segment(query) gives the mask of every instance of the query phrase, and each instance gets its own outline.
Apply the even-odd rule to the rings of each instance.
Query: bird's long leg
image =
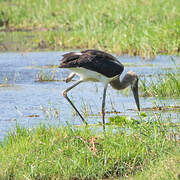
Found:
[[[105,131],[105,101],[106,97],[107,85],[104,87],[103,96],[102,105],[102,109],[101,113],[102,117],[103,128]]]
[[[75,110],[81,118],[84,124],[85,122],[86,126],[88,124],[82,116],[75,106],[68,97],[67,94],[67,92],[74,88],[75,87],[82,82],[84,81],[80,80],[78,81],[73,85],[68,88],[62,92],[63,95]]]

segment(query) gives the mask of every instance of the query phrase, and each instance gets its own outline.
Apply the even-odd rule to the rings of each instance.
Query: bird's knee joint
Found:
[[[105,114],[105,109],[103,107],[102,110],[100,114],[102,115],[100,116],[104,116]]]
[[[67,91],[65,89],[63,92],[62,90],[62,95],[65,97],[67,97]]]

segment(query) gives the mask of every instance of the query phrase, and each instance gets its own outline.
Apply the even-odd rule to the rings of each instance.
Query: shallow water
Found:
[[[68,102],[62,97],[61,92],[75,82],[71,82],[67,84],[63,81],[46,81],[42,82],[38,81],[38,74],[50,73],[54,72],[54,80],[64,80],[68,75],[70,71],[56,68],[52,68],[52,65],[58,65],[63,53],[61,52],[41,52],[39,53],[0,53],[0,132],[0,140],[7,136],[8,132],[13,130],[16,126],[16,124],[26,127],[34,127],[42,123],[49,125],[70,124],[82,124],[81,119],[77,116],[75,114]],[[89,123],[96,123],[101,120],[100,115],[103,88],[100,83],[96,83],[86,82],[88,83],[83,83],[78,86],[69,93],[69,96],[78,107]],[[172,61],[171,57],[165,56],[158,56],[153,60],[143,60],[138,57],[131,57],[126,56],[117,58],[125,65],[125,70],[122,76],[129,70],[135,71],[140,77],[140,78],[159,75],[166,74],[167,70],[174,71],[175,69],[174,62],[176,66],[180,67],[180,58],[174,57],[174,61]],[[110,112],[114,111],[118,111],[120,115],[124,115],[137,116],[136,107],[132,94],[126,96],[121,92],[116,91],[109,87],[107,92],[106,111]],[[180,104],[180,100],[169,99],[159,100],[156,98],[140,98],[141,107],[145,108],[149,108],[155,105],[164,106],[175,106]],[[177,122],[179,119],[179,112],[168,111],[162,114],[166,119],[171,117],[173,122]],[[148,114],[161,113],[159,112],[147,111]],[[108,117],[112,115],[112,113],[107,113],[106,118],[106,122]]]

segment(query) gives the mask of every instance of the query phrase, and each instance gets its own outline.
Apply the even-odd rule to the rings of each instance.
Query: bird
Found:
[[[79,75],[79,80],[76,81],[73,85],[62,91],[62,95],[64,96],[74,109],[80,117],[85,124],[87,125],[87,121],[86,121],[72,102],[67,95],[68,92],[75,87],[80,84],[80,83],[89,81],[94,82],[100,82],[102,83],[104,88],[103,93],[102,105],[101,110],[102,121],[103,129],[105,129],[105,104],[107,88],[109,84],[115,89],[117,90],[121,90],[127,88],[125,87],[131,86],[131,90],[132,90],[137,107],[138,111],[140,111],[140,107],[138,91],[138,77],[135,72],[131,71],[128,71],[124,76],[122,80],[120,80],[120,77],[124,69],[124,65],[120,63],[117,58],[110,54],[106,52],[94,49],[88,49],[80,52],[69,52],[62,55],[63,57],[61,60],[59,67],[60,68],[70,69],[72,71],[65,81],[67,83],[71,81],[75,75]]]

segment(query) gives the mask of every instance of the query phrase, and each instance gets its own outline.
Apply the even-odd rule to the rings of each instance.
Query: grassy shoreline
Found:
[[[179,142],[175,137],[180,132],[179,126],[175,127],[177,132],[173,133],[172,128],[172,124],[166,125],[157,120],[153,122],[139,123],[136,122],[126,123],[123,128],[131,130],[132,133],[116,128],[116,132],[113,132],[114,127],[107,126],[107,131],[105,134],[89,127],[83,127],[77,128],[69,126],[67,127],[46,127],[42,125],[34,129],[28,129],[17,127],[16,131],[8,136],[0,146],[0,178],[3,179],[59,179],[106,179],[125,178],[129,177],[135,179],[144,179],[144,177],[157,179],[165,177],[168,179],[178,179],[179,171],[179,164],[180,159]],[[157,172],[158,168],[159,177],[153,172]],[[171,167],[167,167],[170,163]]]
[[[119,54],[139,55],[143,57],[147,57],[154,56],[158,54],[171,54],[178,55],[180,51],[180,41],[179,34],[180,25],[179,21],[180,15],[180,1],[176,0],[166,0],[148,1],[144,0],[138,1],[129,0],[113,1],[115,0],[105,1],[97,1],[93,0],[89,1],[76,0],[70,1],[63,1],[54,0],[46,1],[42,0],[38,1],[32,0],[26,0],[24,1],[18,0],[14,2],[2,0],[0,3],[0,51],[28,51],[51,50],[79,49],[90,48],[96,48]]]

